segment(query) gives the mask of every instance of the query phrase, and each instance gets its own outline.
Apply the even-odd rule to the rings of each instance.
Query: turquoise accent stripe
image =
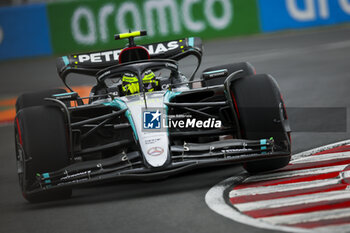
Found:
[[[182,93],[180,92],[173,92],[169,90],[168,89],[164,95],[164,103],[168,103],[176,96]]]
[[[113,101],[108,103],[104,103],[105,106],[108,106],[115,107],[121,110],[126,109],[127,109],[127,106],[122,100],[118,99],[114,99]],[[136,140],[138,140],[138,136],[134,122],[131,114],[129,110],[128,109],[125,113],[125,115],[127,118],[131,126]]]
[[[261,145],[266,145],[267,144],[267,140],[265,139],[261,139],[260,142]],[[265,150],[268,148],[265,146],[261,146],[261,150]],[[266,151],[264,151],[260,153],[265,154],[266,154]]]
[[[182,93],[180,92],[173,92],[169,90],[168,89],[164,95],[163,100],[164,104],[165,103],[170,103],[171,100],[176,96]],[[165,104],[164,105],[166,115],[166,119],[165,123],[168,127],[167,123],[168,125],[168,106]],[[167,133],[169,137],[169,129],[167,126]]]
[[[77,92],[69,92],[67,93],[57,94],[53,95],[54,97],[65,96],[66,95],[70,95],[75,93]]]
[[[42,174],[43,178],[49,178],[49,176],[50,178],[49,173],[44,173]]]
[[[135,136],[135,139],[138,140],[138,136],[134,122],[131,114],[129,110],[128,109],[125,113],[125,115],[129,121]]]
[[[188,40],[189,46],[192,47],[194,46],[194,38],[193,37],[189,37]]]
[[[176,96],[182,93],[180,92],[173,92],[169,90],[168,89],[164,95],[163,102],[166,103],[170,103],[171,100]],[[164,107],[166,111],[166,116],[168,112],[168,107],[165,103],[164,106]]]
[[[50,184],[51,182],[51,180],[46,180],[44,181],[46,184]]]
[[[227,71],[227,69],[220,69],[222,70],[218,70],[205,72],[202,74],[209,74],[223,72]]]
[[[66,66],[67,65],[69,64],[69,60],[67,56],[63,56],[62,58]]]

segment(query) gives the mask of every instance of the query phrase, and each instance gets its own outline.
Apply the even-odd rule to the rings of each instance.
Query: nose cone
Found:
[[[166,166],[168,161],[170,161],[169,141],[167,131],[162,125],[163,119],[165,117],[164,108],[163,92],[156,92],[152,93],[148,93],[144,96],[142,95],[138,95],[127,97],[122,97],[132,117],[131,117],[134,124],[136,133],[138,136],[139,144],[146,163],[151,167],[161,167]],[[145,108],[145,96],[148,108]]]

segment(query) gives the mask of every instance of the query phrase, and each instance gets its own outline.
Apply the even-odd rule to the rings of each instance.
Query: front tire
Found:
[[[44,190],[39,192],[31,193],[32,190],[39,188],[36,182],[36,173],[41,174],[47,172],[51,172],[63,168],[69,164],[67,133],[66,126],[63,114],[59,108],[55,106],[35,106],[22,109],[17,114],[15,120],[15,132],[16,154],[18,169],[19,182],[24,198],[30,202],[40,202],[67,198],[71,196],[72,190],[68,188],[53,190]]]
[[[274,78],[269,75],[262,74],[245,77],[234,81],[231,90],[236,102],[238,111],[239,121],[241,129],[242,138],[247,139],[266,139],[273,137],[279,147],[290,152],[290,131],[287,122],[287,115],[278,85]],[[266,159],[258,161],[248,162],[244,164],[244,168],[250,173],[256,173],[265,172],[281,168],[285,166],[289,163],[291,156],[271,159]]]
[[[24,108],[43,105],[54,105],[55,103],[49,101],[45,101],[45,97],[46,98],[52,97],[52,95],[66,93],[66,90],[62,89],[53,89],[49,90],[45,90],[36,92],[26,93],[19,96],[16,102],[16,112]]]

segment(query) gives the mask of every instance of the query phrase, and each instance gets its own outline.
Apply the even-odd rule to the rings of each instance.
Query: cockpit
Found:
[[[161,60],[154,59],[152,60],[144,60],[116,65],[105,69],[97,73],[98,78],[99,88],[104,88],[108,92],[112,92],[120,96],[131,95],[143,92],[151,92],[165,90],[172,88],[176,88],[180,86],[184,86],[188,79],[182,74],[178,70],[177,62],[170,60],[161,59]]]

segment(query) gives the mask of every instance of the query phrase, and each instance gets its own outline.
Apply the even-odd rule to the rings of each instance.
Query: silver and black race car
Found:
[[[58,89],[23,94],[16,101],[15,138],[19,181],[24,198],[31,202],[35,202],[70,197],[74,186],[118,179],[157,179],[205,166],[242,164],[247,171],[253,173],[263,172],[281,168],[288,164],[291,154],[290,130],[283,99],[275,79],[269,75],[256,73],[252,65],[246,62],[215,66],[208,68],[195,78],[202,56],[202,41],[194,37],[140,46],[135,46],[134,37],[146,35],[145,30],[115,35],[116,39],[128,39],[129,43],[124,49],[120,49],[64,56],[57,59],[57,68],[59,76],[70,91]],[[96,83],[88,97],[81,97],[68,86],[65,78],[72,73],[96,77]],[[193,73],[187,78],[179,68],[178,62],[190,56],[194,57],[198,64],[193,69]]]

